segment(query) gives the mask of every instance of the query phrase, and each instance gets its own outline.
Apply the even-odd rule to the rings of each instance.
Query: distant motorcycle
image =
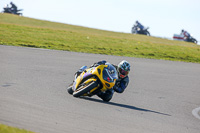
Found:
[[[19,11],[23,11],[23,9],[20,9],[16,11],[12,10],[12,8],[7,7],[2,9],[5,9],[1,12],[4,13],[8,13],[17,15],[21,15],[22,17],[22,13]]]
[[[196,39],[191,36],[187,38],[185,37],[183,36],[185,35],[174,34],[173,38],[174,40],[185,41],[195,43],[197,44],[198,42]]]
[[[132,32],[131,30],[132,34],[141,34],[145,35],[150,36],[149,30],[148,32],[149,27],[143,29],[143,30],[138,27],[134,25],[132,28]]]

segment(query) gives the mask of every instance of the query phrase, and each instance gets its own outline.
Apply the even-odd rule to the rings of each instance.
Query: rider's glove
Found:
[[[117,92],[118,92],[118,87],[115,85],[113,88],[114,91]]]
[[[123,93],[124,89],[121,87],[120,82],[117,82],[113,88],[114,91],[118,93]]]
[[[120,85],[120,82],[116,82],[115,86],[114,84],[113,90],[117,92]]]

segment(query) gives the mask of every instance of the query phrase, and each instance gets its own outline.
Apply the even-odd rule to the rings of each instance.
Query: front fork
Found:
[[[72,86],[73,91],[75,91],[75,86],[76,82],[75,82],[77,77],[85,70],[87,69],[87,66],[83,66],[80,68],[79,69],[75,74],[74,79],[72,84],[73,88]]]

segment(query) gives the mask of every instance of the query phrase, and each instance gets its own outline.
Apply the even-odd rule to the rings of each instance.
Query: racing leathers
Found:
[[[190,34],[186,31],[183,30],[181,33],[181,35],[183,35],[185,40],[189,39],[190,38]]]
[[[144,30],[144,27],[141,23],[140,24],[137,20],[135,25],[137,25],[135,26],[140,28],[140,30]]]

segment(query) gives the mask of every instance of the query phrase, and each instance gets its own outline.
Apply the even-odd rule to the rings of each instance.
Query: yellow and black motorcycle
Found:
[[[105,65],[100,65],[96,67],[92,67],[84,70],[79,76],[75,77],[73,84],[68,87],[68,93],[73,95],[74,97],[87,96],[92,96],[97,94],[100,92],[104,92],[108,89],[110,89],[114,86],[116,81],[118,78],[118,74],[115,67],[111,64],[107,62]]]

